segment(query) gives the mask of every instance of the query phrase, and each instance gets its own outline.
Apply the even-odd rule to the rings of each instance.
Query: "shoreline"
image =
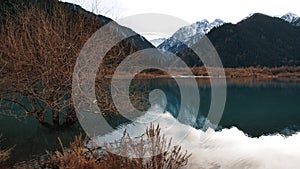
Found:
[[[273,81],[271,80],[285,81],[300,82],[300,67],[290,67],[260,68],[253,67],[245,68],[224,68],[225,76],[219,77],[221,76],[209,76],[205,68],[203,67],[195,67],[190,69],[195,76],[190,76],[185,73],[188,69],[179,69],[175,71],[176,75],[170,75],[166,73],[159,71],[149,72],[145,72],[139,73],[134,76],[134,79],[160,79],[183,78],[191,78],[207,80],[213,78],[217,79],[222,78],[226,78],[226,80],[231,81]],[[113,75],[107,75],[103,77],[109,79],[114,78],[121,79],[128,79],[132,76],[125,72],[115,76]],[[217,72],[221,69],[215,69]],[[210,70],[214,71],[214,67]]]

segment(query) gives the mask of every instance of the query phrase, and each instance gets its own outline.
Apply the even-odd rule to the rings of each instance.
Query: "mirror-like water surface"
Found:
[[[296,83],[280,82],[266,82],[250,84],[229,83],[227,87],[227,99],[224,113],[219,124],[219,129],[226,128],[236,127],[249,136],[259,136],[280,133],[288,135],[294,131],[298,131],[300,124],[300,84]],[[12,155],[11,161],[20,161],[30,159],[36,155],[45,153],[45,150],[54,150],[60,148],[56,137],[62,138],[65,146],[77,135],[84,132],[78,123],[67,129],[60,131],[53,131],[42,126],[34,119],[30,116],[24,119],[18,120],[13,117],[9,117],[0,115],[0,132],[5,139],[3,143],[5,147],[15,146]],[[167,97],[167,103],[166,110],[172,114],[176,118],[181,107],[180,100],[180,92],[178,87],[174,80],[170,79],[136,80],[132,82],[138,84],[137,86],[145,87],[145,84],[148,89],[162,89]],[[191,125],[195,128],[202,128],[204,116],[206,116],[210,106],[211,89],[208,83],[199,81],[200,101],[201,99],[200,107],[195,124]],[[192,105],[183,108],[186,113],[187,119],[193,117],[188,114],[189,109]],[[189,87],[188,83],[183,87]],[[192,104],[194,98],[190,98]]]

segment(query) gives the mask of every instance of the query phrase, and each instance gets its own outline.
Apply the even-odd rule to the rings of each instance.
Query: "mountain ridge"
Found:
[[[223,63],[224,67],[238,67],[261,66],[273,67],[280,66],[300,66],[300,27],[296,27],[285,21],[279,18],[267,16],[267,15],[256,13],[250,17],[236,24],[226,23],[219,27],[211,30],[206,36],[208,37],[218,52]],[[187,48],[177,54],[190,66],[199,66],[203,64],[198,62],[197,57],[189,48]]]
[[[290,12],[286,14],[281,17],[280,18],[288,22],[288,23],[292,23],[291,24],[296,26],[300,26],[300,17],[297,15],[293,13]]]
[[[220,19],[216,19],[212,22],[211,23],[204,19],[204,20],[196,22],[190,25],[185,26],[181,28],[177,31],[169,38],[160,44],[157,48],[162,50],[164,51],[168,51],[173,53],[177,53],[181,51],[183,51],[178,47],[181,46],[186,46],[182,48],[183,49],[187,47],[190,47],[196,42],[200,39],[212,29],[216,27],[221,26],[225,22]]]
[[[177,49],[172,49],[184,44],[181,42],[184,42],[186,47],[190,47],[192,45],[201,38],[201,35],[195,36],[198,34],[206,34],[214,28],[222,25],[226,23],[231,23],[229,22],[225,22],[220,19],[216,19],[212,22],[210,23],[205,19],[201,20],[192,24],[178,29],[171,37],[166,39],[165,39],[162,43],[160,38],[158,42],[158,39],[149,40],[155,42],[154,46],[158,47],[160,49],[174,53],[179,53],[174,51]],[[293,13],[289,12],[282,16],[275,16],[273,17],[279,18],[295,26],[300,26],[300,17],[297,15]],[[206,25],[201,32],[195,32],[195,27],[194,30],[192,28],[198,24],[206,24]],[[252,13],[240,21],[238,23],[253,16],[256,13]],[[187,31],[190,30],[190,33]],[[159,41],[160,43],[161,42],[160,44],[158,45]]]

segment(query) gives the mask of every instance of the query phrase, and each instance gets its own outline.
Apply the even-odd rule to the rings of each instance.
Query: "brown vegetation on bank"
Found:
[[[146,131],[146,138],[137,139],[137,140],[132,139],[125,130],[122,138],[113,144],[104,144],[101,152],[95,148],[89,149],[84,145],[87,143],[87,139],[82,139],[81,135],[75,138],[75,141],[71,143],[69,148],[62,148],[62,151],[57,151],[53,154],[49,153],[49,159],[41,164],[43,167],[64,169],[91,169],[95,168],[112,169],[118,168],[123,169],[162,169],[166,168],[171,169],[177,169],[188,164],[188,160],[191,155],[186,152],[183,152],[180,146],[171,147],[171,140],[167,140],[161,133],[159,126],[155,127],[151,124]],[[140,158],[131,158],[134,156]],[[148,153],[149,158],[145,153]]]
[[[9,159],[9,158],[12,148],[8,149],[2,149],[1,144],[1,140],[2,142],[1,137],[0,135],[0,164]]]
[[[287,67],[284,66],[280,67],[274,67],[270,68],[266,67],[258,67],[238,68],[225,68],[226,75],[231,78],[247,77],[262,78],[285,78],[283,77],[290,78],[299,78],[300,76],[300,67]]]
[[[224,70],[226,78],[231,79],[241,79],[245,78],[258,79],[262,80],[264,79],[268,80],[269,79],[278,79],[295,80],[299,79],[300,81],[300,67],[289,67],[283,66],[281,67],[275,67],[271,68],[265,67],[257,67],[235,68],[224,68]],[[172,70],[172,72],[175,72],[180,75],[185,76],[186,74],[187,69],[190,69],[194,75],[194,76],[201,77],[207,77],[209,76],[207,70],[206,72],[206,68],[202,66],[202,67],[183,68],[179,68],[175,70]],[[165,72],[159,71],[155,71],[153,72],[144,72],[137,75],[136,78],[142,79],[161,78],[169,78],[173,77]],[[123,78],[126,78],[126,73],[124,73]],[[111,78],[111,76],[107,76],[107,78]]]

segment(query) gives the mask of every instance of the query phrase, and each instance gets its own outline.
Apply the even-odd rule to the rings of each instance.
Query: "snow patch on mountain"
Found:
[[[167,38],[156,38],[158,39],[154,39],[150,40],[150,44],[151,42],[153,46],[154,45],[156,47],[157,47],[164,42]]]
[[[299,18],[296,14],[292,13],[288,13],[284,15],[280,18],[282,19],[290,23],[291,23],[298,19]]]
[[[293,13],[288,13],[284,15],[280,18],[284,20],[285,20],[285,21],[290,23],[296,26],[300,26],[300,17]]]
[[[218,27],[224,24],[223,20],[217,19],[210,23],[210,22],[204,19],[205,20],[203,20],[181,28],[177,31],[168,39],[158,46],[158,48],[163,50],[164,51],[168,51],[177,53],[177,52],[173,50],[177,50],[178,47],[183,46],[191,47],[193,45],[206,34],[212,30],[213,28]]]
[[[203,20],[181,28],[176,32],[172,35],[172,38],[177,39],[184,42],[188,41],[190,37],[197,35],[197,34],[201,34],[203,35],[208,33],[212,28],[217,27],[225,23],[222,20],[218,19],[216,19],[216,20],[211,23],[210,24],[207,20]]]

